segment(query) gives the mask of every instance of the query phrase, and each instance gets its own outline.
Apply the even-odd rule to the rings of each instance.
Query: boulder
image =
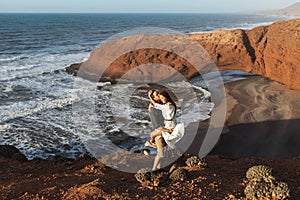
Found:
[[[16,147],[9,145],[0,145],[0,157],[3,157],[12,159],[24,162],[28,160],[27,159],[26,156],[19,151]]]

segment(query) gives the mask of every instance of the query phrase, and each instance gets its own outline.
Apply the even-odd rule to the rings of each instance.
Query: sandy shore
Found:
[[[200,168],[190,168],[184,167],[185,156],[176,162],[177,167],[182,167],[189,171],[189,176],[187,180],[180,182],[174,182],[166,181],[158,187],[151,187],[143,186],[136,181],[133,174],[118,171],[105,166],[96,160],[85,158],[74,161],[65,159],[59,160],[34,160],[23,163],[5,158],[0,158],[0,170],[1,174],[0,181],[0,199],[150,199],[193,199],[244,199],[245,173],[248,168],[254,165],[263,164],[273,167],[275,176],[288,184],[291,191],[291,199],[299,199],[300,195],[300,113],[300,91],[287,90],[285,86],[261,77],[249,77],[248,79],[226,84],[228,111],[225,131],[216,147],[206,159],[208,163],[208,167],[204,169]],[[128,158],[123,155],[123,159]]]
[[[299,91],[291,90],[287,90],[285,86],[276,82],[258,76],[256,77],[251,77],[245,80],[230,83],[226,85],[227,94],[228,114],[226,125],[229,132],[222,135],[220,142],[214,151],[214,153],[227,156],[240,157],[247,157],[252,156],[274,158],[288,158],[300,155],[300,93]]]
[[[268,121],[283,120],[300,119],[300,92],[295,90],[287,90],[285,86],[276,82],[270,80],[259,76],[251,77],[245,80],[234,82],[226,84],[227,97],[229,112],[231,114],[228,120],[228,125],[232,125],[244,123],[254,123]]]

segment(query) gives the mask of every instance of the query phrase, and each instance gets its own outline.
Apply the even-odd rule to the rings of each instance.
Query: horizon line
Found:
[[[161,12],[150,12],[152,11],[146,12],[132,12],[128,11],[120,12],[109,11],[105,12],[89,11],[76,12],[62,11],[40,11],[42,12],[36,11],[0,11],[0,14],[242,14],[242,13],[246,14],[250,14],[256,12],[254,11],[245,11],[229,12],[223,11],[225,12],[184,12],[186,11],[172,12],[163,11]]]

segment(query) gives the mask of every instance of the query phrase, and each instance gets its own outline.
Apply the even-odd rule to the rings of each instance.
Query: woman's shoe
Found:
[[[143,152],[144,155],[150,155],[150,150],[148,149],[144,149]]]

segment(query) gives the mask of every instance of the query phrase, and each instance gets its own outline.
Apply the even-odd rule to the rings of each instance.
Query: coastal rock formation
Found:
[[[118,82],[116,81],[144,82],[171,81],[182,80],[182,76],[187,79],[199,75],[198,70],[206,67],[207,65],[209,68],[212,61],[209,55],[202,49],[201,49],[196,41],[192,40],[184,35],[175,34],[163,35],[148,35],[142,34],[119,38],[105,43],[104,43],[92,52],[88,60],[81,65],[77,75],[92,81],[103,81]],[[75,73],[79,65],[73,65],[73,70],[68,68],[67,71]],[[191,52],[187,56],[187,48]],[[190,57],[189,61],[185,60],[188,56]],[[190,60],[192,60],[193,64],[189,64]],[[192,56],[196,54],[202,56]]]
[[[291,89],[300,89],[300,59],[299,55],[300,49],[300,18],[287,21],[279,21],[269,26],[265,26],[257,27],[249,31],[241,30],[226,31],[224,30],[211,33],[199,34],[191,35],[191,37],[199,42],[208,52],[210,54],[220,70],[232,69],[237,70],[241,70],[264,76],[270,79],[284,84]]]
[[[19,151],[16,147],[9,145],[0,145],[0,157],[10,158],[16,160],[23,162],[27,161],[27,160],[26,156]]]
[[[271,25],[258,27],[251,30],[221,30],[210,33],[192,34],[188,36],[198,42],[209,54],[220,70],[240,70],[264,76],[270,79],[284,84],[291,89],[300,89],[300,58],[299,54],[300,50],[300,18],[284,21],[279,21]],[[197,75],[197,72],[191,63],[188,62],[185,58],[171,52],[159,49],[151,49],[141,49],[127,53],[114,60],[104,72],[100,81],[116,81],[120,78],[127,72],[138,66],[149,63],[155,63],[170,66],[181,73],[185,78],[189,79]],[[102,61],[97,58],[97,48],[91,55],[88,61],[84,62],[83,64],[90,62],[94,64]],[[131,74],[137,77],[148,75],[146,76],[153,76],[146,68]],[[67,71],[72,74],[76,74],[81,64],[76,64],[67,68]],[[169,71],[159,72],[155,71],[164,79],[175,75]],[[209,62],[205,61],[203,66]]]
[[[76,63],[72,64],[68,67],[66,68],[66,72],[69,74],[76,76],[77,76],[78,71],[82,63]]]

